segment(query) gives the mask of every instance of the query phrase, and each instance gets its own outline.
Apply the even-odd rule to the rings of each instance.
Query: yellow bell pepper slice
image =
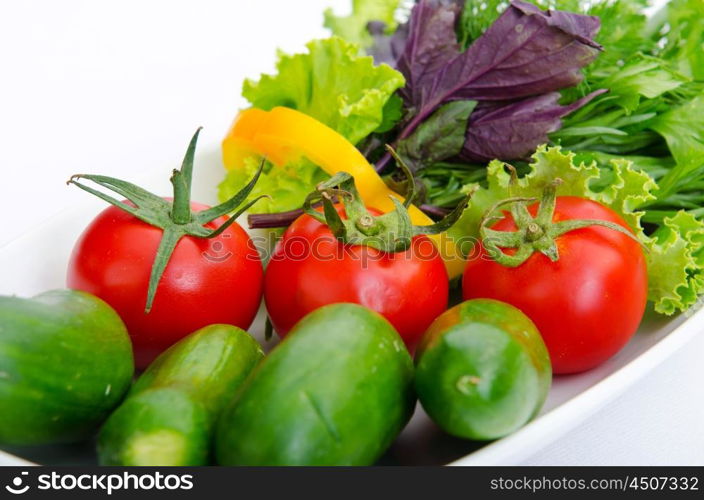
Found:
[[[235,120],[222,144],[224,162],[227,169],[241,168],[244,158],[253,154],[264,156],[276,166],[281,166],[302,156],[307,158],[331,175],[343,171],[354,177],[357,189],[368,206],[387,212],[395,208],[390,195],[402,201],[402,197],[390,189],[357,148],[338,133],[317,120],[301,112],[286,107],[275,107],[269,112],[254,108],[242,111]],[[451,238],[444,233],[438,235],[429,235],[439,248],[451,278],[459,275],[464,271],[465,262]],[[414,225],[429,225],[434,222],[418,208],[411,204],[408,212]]]
[[[240,113],[236,118],[222,144],[223,161],[226,168],[231,169],[238,168],[242,166],[246,157],[260,154],[253,145],[253,139],[255,134],[267,120],[269,113],[260,109],[250,108]]]

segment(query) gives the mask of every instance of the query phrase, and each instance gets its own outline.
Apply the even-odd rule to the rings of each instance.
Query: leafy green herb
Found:
[[[449,209],[453,208],[466,196],[462,189],[466,186],[482,182],[486,177],[486,167],[480,164],[474,165],[441,162],[424,168],[421,172],[420,179],[424,187],[424,201],[432,205]]]
[[[677,166],[667,173],[661,181],[662,195],[670,195],[676,190],[681,180],[686,179],[690,174],[697,173],[701,174],[704,167],[704,92],[692,100],[657,116],[652,122],[651,128],[659,133],[666,141],[671,154],[675,160]]]
[[[508,6],[510,2],[507,0],[466,0],[463,5],[462,11],[456,29],[458,39],[462,48],[465,49],[475,40],[480,37]]]
[[[655,20],[653,24],[657,27],[656,33],[663,37],[659,40],[664,47],[659,55],[663,58],[672,62],[673,66],[685,75],[697,80],[704,80],[704,2],[700,0],[670,0],[667,6]]]

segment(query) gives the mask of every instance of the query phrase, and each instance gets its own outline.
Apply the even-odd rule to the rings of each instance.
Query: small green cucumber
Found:
[[[263,356],[262,347],[246,332],[231,325],[212,325],[201,329],[179,341],[158,357],[137,380],[124,403],[112,414],[101,430],[98,441],[99,462],[104,465],[180,466],[193,465],[206,465],[209,461],[209,451],[215,422],[218,415]]]
[[[382,455],[408,421],[414,408],[412,360],[397,332],[382,316],[361,306],[352,304],[334,304],[317,309],[302,319],[276,348],[259,364],[232,403],[223,413],[218,424],[215,442],[216,458],[221,465],[371,465]]]
[[[488,299],[476,299],[464,302],[446,311],[433,322],[423,337],[416,354],[415,388],[420,402],[430,417],[445,431],[458,437],[476,440],[489,440],[502,437],[520,428],[537,414],[545,401],[551,384],[551,365],[547,349],[533,322],[518,309],[508,304]]]
[[[131,382],[134,370],[132,347],[125,326],[115,311],[103,301],[88,293],[69,290],[57,290],[44,293],[30,299],[9,296],[0,297],[0,444],[15,445],[36,445],[81,441],[91,436],[113,408],[120,403]]]

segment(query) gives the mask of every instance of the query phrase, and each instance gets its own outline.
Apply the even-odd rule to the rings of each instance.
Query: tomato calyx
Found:
[[[441,220],[431,225],[417,226],[412,224],[408,210],[416,195],[415,183],[408,167],[400,158],[391,147],[387,145],[387,150],[396,160],[399,166],[409,180],[409,191],[403,203],[391,194],[390,197],[396,209],[375,217],[369,212],[356,187],[354,178],[348,172],[338,172],[329,179],[317,185],[315,190],[308,195],[303,205],[303,212],[322,223],[326,224],[337,239],[346,244],[363,245],[390,253],[406,251],[411,245],[413,237],[422,234],[429,235],[438,234],[448,230],[461,216],[471,197],[471,193],[450,213]],[[342,218],[335,207],[336,200],[344,206],[346,219]],[[314,208],[318,204],[322,204],[323,209],[322,213]]]
[[[482,243],[493,260],[506,267],[518,267],[537,251],[548,257],[554,263],[560,258],[556,242],[558,237],[568,232],[592,226],[602,226],[626,235],[643,246],[642,242],[631,232],[619,224],[599,219],[572,219],[553,222],[558,186],[562,184],[562,179],[556,179],[545,187],[535,218],[528,212],[528,205],[538,200],[534,198],[515,197],[500,201],[492,206],[485,214],[481,221],[479,230]],[[504,214],[499,209],[510,204],[510,212],[516,226],[517,231],[501,231],[490,229],[490,225],[504,218]],[[506,254],[503,249],[517,249],[514,254]]]
[[[264,159],[260,164],[258,169],[251,181],[240,191],[228,200],[218,205],[199,212],[191,211],[191,191],[193,166],[196,144],[202,127],[198,127],[190,142],[180,169],[174,169],[170,181],[173,187],[173,201],[171,202],[129,182],[107,176],[87,174],[75,174],[66,182],[80,188],[127,212],[142,221],[163,230],[163,234],[152,265],[145,307],[146,314],[151,310],[158,285],[170,258],[179,240],[185,235],[201,238],[214,238],[227,229],[245,211],[265,195],[257,197],[244,204],[247,197],[255,185],[262,171]],[[88,180],[123,197],[132,204],[127,203],[79,182],[80,179]],[[232,214],[228,220],[214,230],[204,226],[227,214]]]

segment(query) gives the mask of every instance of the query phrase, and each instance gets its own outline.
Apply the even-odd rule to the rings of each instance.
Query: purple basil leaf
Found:
[[[554,11],[543,11],[530,3],[514,0],[510,7],[465,52],[450,63],[439,78],[442,86],[437,93],[446,94],[446,98],[463,98],[493,100],[513,99],[550,92],[578,84],[582,78],[580,69],[590,63],[598,54],[600,46],[591,39],[598,31],[600,23],[597,17]]]
[[[486,162],[496,158],[506,161],[527,158],[538,145],[548,142],[548,134],[561,128],[561,118],[585,105],[595,97],[606,92],[603,88],[565,106],[557,104],[560,97],[558,91],[509,103],[492,101],[487,101],[479,103],[470,117],[466,138],[460,157],[468,161]]]
[[[455,4],[434,0],[421,0],[412,11],[406,48],[397,66],[407,79],[407,84],[401,92],[411,113],[416,113],[400,136],[405,138],[442,103],[461,99],[506,101],[548,93],[577,84],[581,79],[580,69],[595,58],[600,47],[592,38],[599,29],[599,20],[595,17],[556,11],[543,11],[534,5],[518,0],[514,0],[502,15],[465,52],[460,53],[454,30],[458,10]]]
[[[397,62],[397,68],[406,77],[406,85],[400,92],[411,114],[420,110],[424,103],[434,100],[434,82],[450,62],[459,54],[460,48],[455,31],[455,24],[460,8],[456,3],[439,0],[422,0],[414,6],[408,25],[408,38],[403,52]]]

